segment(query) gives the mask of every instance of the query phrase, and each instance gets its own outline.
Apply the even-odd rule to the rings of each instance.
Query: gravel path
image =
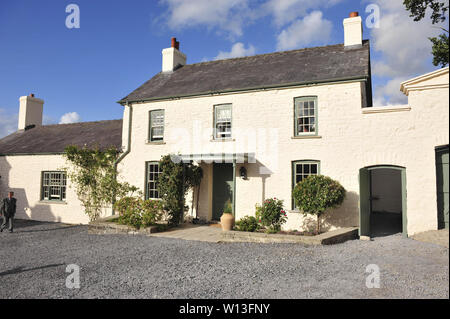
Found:
[[[70,226],[58,224],[19,221],[15,233],[0,233],[0,298],[260,298],[449,298],[449,249],[444,247],[395,236],[379,238],[372,242],[352,241],[332,246],[307,247],[295,244],[211,243],[152,237],[119,235],[88,235],[86,226]],[[78,264],[81,268],[81,289],[67,289],[65,283],[67,274],[65,270],[68,264]],[[365,271],[368,264],[378,264],[381,273],[380,288],[368,289],[365,284],[368,275]]]

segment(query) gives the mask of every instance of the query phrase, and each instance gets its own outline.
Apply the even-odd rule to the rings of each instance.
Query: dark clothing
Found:
[[[1,226],[0,227],[0,231],[4,231],[2,230],[8,227],[8,230],[11,232],[13,232],[14,224],[14,216],[3,216],[3,222]]]
[[[2,205],[0,208],[0,213],[6,217],[14,217],[14,216],[16,212],[16,199],[14,198],[6,198],[2,200]]]
[[[0,230],[3,231],[7,226],[8,224],[8,230],[12,232],[13,231],[14,223],[14,216],[16,212],[16,199],[14,198],[7,198],[3,199],[2,204],[0,207],[0,214],[3,215],[3,222],[1,226],[0,225]]]

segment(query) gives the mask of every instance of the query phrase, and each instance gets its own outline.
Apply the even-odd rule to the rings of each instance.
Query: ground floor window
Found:
[[[306,178],[311,175],[316,175],[320,174],[320,162],[318,161],[301,160],[299,161],[294,161],[292,164],[292,189],[294,188],[296,184],[300,182]],[[294,210],[295,208],[294,201],[292,199],[292,206]]]
[[[146,199],[155,199],[160,198],[157,188],[157,181],[159,176],[161,172],[160,170],[159,163],[157,162],[147,162],[146,173]]]
[[[41,198],[42,200],[57,201],[62,201],[66,200],[66,173],[61,171],[43,171],[42,174],[42,185]]]

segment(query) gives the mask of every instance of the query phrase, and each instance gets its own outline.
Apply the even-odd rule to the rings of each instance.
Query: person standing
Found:
[[[11,234],[13,232],[14,222],[14,216],[16,212],[16,204],[17,200],[13,197],[14,193],[13,192],[9,192],[7,198],[3,199],[0,209],[0,212],[3,216],[3,222],[1,226],[0,227],[0,232],[2,232],[7,226],[9,223],[8,229]]]

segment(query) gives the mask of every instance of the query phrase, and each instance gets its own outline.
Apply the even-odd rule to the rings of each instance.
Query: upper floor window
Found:
[[[222,105],[218,105],[214,106],[214,139],[228,139],[232,137],[232,104],[224,104]]]
[[[295,136],[306,135],[312,135],[317,134],[317,97],[300,97],[295,99],[295,107],[294,111],[295,123]]]
[[[61,171],[43,171],[42,174],[41,199],[41,200],[58,201],[64,201],[66,198],[66,173]]]
[[[152,110],[154,111],[150,111],[150,124],[149,141],[163,141],[164,137],[164,110]]]
[[[158,177],[159,177],[161,171],[160,170],[159,163],[157,162],[147,162],[146,173],[146,199],[155,199],[160,198],[157,186]]]

